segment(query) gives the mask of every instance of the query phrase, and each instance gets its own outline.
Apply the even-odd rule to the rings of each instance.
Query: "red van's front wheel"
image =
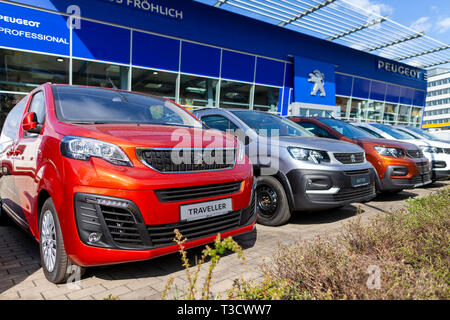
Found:
[[[41,259],[41,263],[45,276],[49,281],[57,284],[66,282],[72,274],[77,274],[81,276],[85,269],[74,265],[73,265],[68,258],[65,249],[60,224],[52,199],[48,198],[44,204],[41,210],[39,225],[39,236]]]

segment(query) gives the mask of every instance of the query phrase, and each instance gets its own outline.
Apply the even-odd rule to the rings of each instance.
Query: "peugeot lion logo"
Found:
[[[354,163],[356,162],[356,158],[354,154],[352,154],[351,157],[351,162]]]
[[[318,91],[320,90],[320,96],[325,98],[326,94],[324,87],[324,81],[325,75],[321,72],[319,70],[315,69],[312,73],[309,73],[309,77],[308,82],[311,82],[315,84],[311,93],[312,96],[316,96]]]

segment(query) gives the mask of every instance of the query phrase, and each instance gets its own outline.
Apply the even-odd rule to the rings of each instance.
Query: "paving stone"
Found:
[[[113,266],[90,268],[79,284],[81,289],[69,289],[66,284],[55,285],[47,281],[40,265],[39,246],[20,230],[12,226],[0,226],[0,300],[33,299],[63,300],[67,299],[82,300],[103,299],[111,295],[122,300],[138,299],[159,300],[169,278],[174,277],[174,286],[178,286],[178,291],[173,287],[167,295],[166,299],[181,298],[181,290],[187,287],[186,272],[182,266],[179,253],[173,254],[147,261]],[[309,214],[294,214],[289,224],[275,228],[258,225],[256,232],[234,238],[244,249],[245,262],[237,258],[237,254],[229,253],[222,257],[219,265],[215,268],[211,282],[211,289],[214,294],[222,293],[222,298],[226,298],[225,292],[232,287],[234,280],[238,278],[258,282],[263,278],[259,266],[263,263],[270,263],[278,246],[291,245],[297,241],[309,241],[318,236],[323,237],[340,229],[342,225],[355,219],[367,222],[391,208],[398,209],[403,207],[409,195],[422,195],[431,193],[439,188],[425,188],[401,193],[395,197],[383,196],[372,202],[361,206],[362,215],[356,215],[359,205],[355,204],[339,210]],[[198,288],[202,287],[211,262],[206,262],[201,268],[198,280]],[[188,250],[189,259],[194,265],[196,256],[200,257],[204,246]],[[449,180],[440,184],[450,186]],[[193,265],[191,273],[197,269]]]

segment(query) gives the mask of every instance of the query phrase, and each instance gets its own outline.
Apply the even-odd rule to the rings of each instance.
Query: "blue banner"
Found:
[[[70,55],[70,31],[67,25],[66,17],[61,15],[44,12],[4,3],[0,3],[0,46],[20,49],[37,51],[61,55]]]

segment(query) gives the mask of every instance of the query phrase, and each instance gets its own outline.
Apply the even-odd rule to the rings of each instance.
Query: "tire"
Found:
[[[7,225],[9,221],[7,220],[9,219],[6,213],[2,208],[2,204],[0,201],[0,225],[3,226]]]
[[[39,222],[39,243],[41,259],[41,264],[46,278],[49,281],[56,284],[64,283],[68,280],[70,276],[76,273],[80,276],[85,273],[85,268],[73,265],[68,258],[64,245],[61,229],[57,213],[51,198],[47,199],[42,207]]]
[[[257,179],[256,198],[257,197],[256,204],[258,216],[257,221],[260,224],[268,226],[279,226],[287,223],[291,216],[288,200],[284,189],[282,185],[275,177],[269,176],[259,176]]]

